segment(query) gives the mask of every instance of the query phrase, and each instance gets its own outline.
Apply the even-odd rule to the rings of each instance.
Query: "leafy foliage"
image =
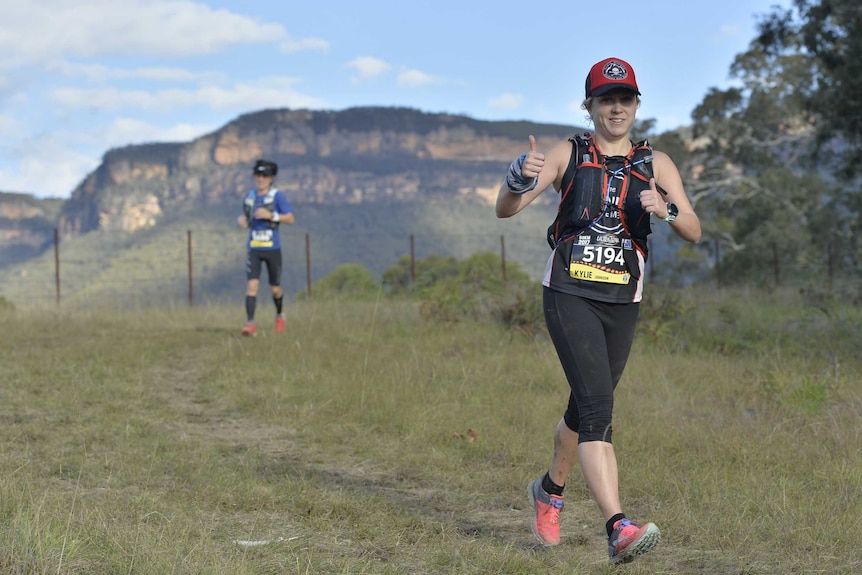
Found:
[[[350,299],[366,299],[373,298],[381,289],[380,283],[372,277],[371,271],[359,264],[344,264],[337,267],[328,275],[313,284],[312,293],[314,297],[329,298],[336,297]]]
[[[425,293],[435,285],[441,279],[457,275],[458,271],[457,259],[453,257],[444,257],[432,254],[415,262],[415,270],[411,269],[411,259],[408,255],[400,258],[396,265],[383,272],[382,283],[390,295],[405,295],[411,293],[420,295]],[[412,280],[415,271],[415,281]]]
[[[778,68],[787,91],[796,97],[804,109],[816,119],[818,137],[823,142],[839,136],[851,144],[845,151],[844,158],[848,173],[860,173],[862,156],[862,10],[856,0],[794,0],[792,9],[777,8],[760,24],[760,34],[752,44],[770,61],[793,59],[798,62],[797,70],[803,74],[790,75],[787,68]]]
[[[411,261],[409,257],[401,258],[397,265],[385,271],[383,275],[383,285],[389,295],[412,295],[422,302],[421,307],[423,316],[429,319],[451,322],[470,320],[493,319],[531,335],[542,330],[544,325],[540,290],[518,264],[508,264],[504,278],[500,256],[491,252],[479,252],[460,262],[454,258],[431,255],[415,262],[415,281],[411,283]]]
[[[15,310],[15,305],[10,301],[1,295],[0,296],[0,314],[8,313]]]
[[[791,282],[801,286],[832,285],[842,280],[856,279],[861,250],[856,238],[860,229],[859,183],[852,179],[862,154],[862,52],[856,48],[862,36],[862,11],[854,0],[795,0],[791,9],[777,7],[760,22],[759,33],[746,52],[737,55],[730,72],[741,84],[722,91],[713,87],[693,113],[696,156],[690,168],[695,202],[704,224],[704,243],[719,264],[721,283],[766,282],[773,286]]]

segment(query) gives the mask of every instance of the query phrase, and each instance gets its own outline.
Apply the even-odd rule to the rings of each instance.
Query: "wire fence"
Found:
[[[216,228],[203,227],[197,230],[176,228],[147,235],[134,235],[98,232],[64,245],[55,229],[53,246],[33,261],[11,267],[0,278],[0,296],[20,308],[39,308],[91,306],[194,306],[240,301],[245,291],[246,265],[245,233],[227,233]],[[360,264],[379,278],[390,267],[399,266],[407,268],[411,282],[415,279],[417,261],[432,255],[463,259],[481,251],[499,254],[501,276],[504,280],[516,268],[540,280],[550,251],[532,226],[512,226],[506,234],[476,234],[466,229],[458,233],[438,234],[403,233],[370,227],[361,232],[324,232],[294,229],[281,231],[283,264],[282,285],[287,298],[314,298],[314,283],[344,264]],[[679,259],[666,238],[651,238],[647,275],[649,281],[706,282],[718,288],[735,282],[721,263],[721,246],[716,242],[706,242],[698,250],[699,258]],[[777,248],[750,272],[749,283],[763,287],[786,286],[813,275],[809,264],[781,260]],[[819,289],[830,290],[837,284],[846,289],[849,283],[830,263],[820,275]],[[260,282],[265,288],[268,279],[264,270]]]
[[[34,261],[12,267],[0,279],[0,294],[17,307],[30,308],[93,306],[204,305],[242,299],[245,290],[247,253],[243,236],[202,227],[198,230],[174,230],[149,237],[128,238],[123,234],[98,232],[64,245],[55,229],[53,245]],[[463,259],[482,250],[499,254],[501,276],[505,279],[514,266],[537,278],[541,276],[549,249],[538,242],[536,236],[456,234],[407,234],[398,238],[391,233],[372,229],[362,233],[325,233],[300,230],[281,231],[283,270],[281,284],[287,297],[314,298],[314,284],[341,265],[360,264],[379,278],[388,267],[406,266],[411,282],[415,280],[416,262],[431,255]],[[265,268],[260,279],[263,287],[269,282]]]

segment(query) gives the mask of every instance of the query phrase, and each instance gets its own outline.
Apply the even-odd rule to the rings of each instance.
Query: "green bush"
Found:
[[[10,301],[1,295],[0,296],[0,313],[9,313],[15,310],[15,305]]]
[[[432,254],[425,258],[415,262],[415,281],[411,282],[411,277],[413,273],[411,269],[411,259],[408,255],[400,258],[397,265],[384,271],[382,278],[382,284],[388,295],[424,294],[437,283],[446,278],[457,276],[458,272],[458,263],[455,257],[443,257]]]
[[[435,282],[424,284],[416,294],[422,301],[422,312],[426,318],[447,321],[480,320],[485,319],[495,320],[529,333],[533,333],[541,329],[544,324],[541,303],[541,288],[516,264],[508,266],[504,280],[499,256],[491,252],[479,252],[452,267],[450,262],[440,262],[444,269],[430,268],[426,271],[426,277],[433,277]]]
[[[381,288],[380,283],[374,279],[370,271],[359,264],[344,264],[334,269],[330,274],[313,284],[312,289],[312,297],[317,298],[327,298],[336,296],[351,299],[368,299],[376,296]]]

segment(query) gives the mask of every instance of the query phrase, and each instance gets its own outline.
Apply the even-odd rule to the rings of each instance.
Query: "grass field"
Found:
[[[858,309],[813,309],[791,298],[737,294],[695,304],[677,293],[683,313],[674,315],[660,298],[645,311],[640,334],[618,393],[614,434],[625,510],[632,517],[657,522],[664,537],[658,549],[627,566],[608,566],[602,519],[576,473],[567,488],[560,547],[542,548],[531,536],[526,484],[548,468],[553,433],[568,392],[552,347],[543,335],[528,337],[491,322],[442,324],[424,320],[412,302],[300,302],[288,307],[288,332],[277,337],[268,328],[271,303],[260,303],[261,336],[241,339],[242,307],[147,309],[100,315],[97,311],[7,312],[0,315],[0,572],[12,574],[525,574],[604,573],[729,575],[862,573],[862,377]]]

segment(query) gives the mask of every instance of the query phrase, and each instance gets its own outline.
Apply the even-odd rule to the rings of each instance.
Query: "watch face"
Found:
[[[674,221],[678,215],[678,208],[675,204],[668,202],[667,205],[668,214],[666,218],[664,218],[665,221],[670,222]]]

